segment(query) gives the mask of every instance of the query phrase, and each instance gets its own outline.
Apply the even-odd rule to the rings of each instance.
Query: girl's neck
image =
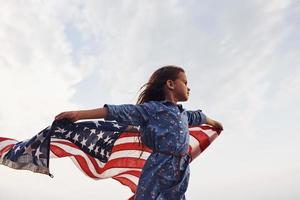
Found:
[[[165,97],[165,101],[167,101],[174,104],[177,104],[177,100],[174,96],[173,94],[169,93],[167,93]]]

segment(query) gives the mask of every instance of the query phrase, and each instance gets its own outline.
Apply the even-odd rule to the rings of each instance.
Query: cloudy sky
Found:
[[[66,110],[89,109],[102,107],[104,103],[135,103],[140,86],[147,81],[152,72],[163,65],[172,64],[182,66],[186,71],[191,92],[190,100],[182,104],[189,109],[201,109],[209,116],[222,122],[226,131],[199,157],[191,165],[191,177],[186,199],[227,200],[293,200],[300,199],[299,187],[300,183],[300,135],[299,110],[300,94],[300,2],[296,0],[249,0],[239,1],[235,0],[219,1],[214,0],[162,1],[97,1],[62,0],[52,1],[38,0],[34,1],[0,0],[0,135],[23,140],[31,137],[50,124],[56,114]],[[50,160],[50,170],[55,179],[47,176],[0,166],[0,199],[13,200],[34,199],[70,199],[74,200],[89,199],[127,199],[131,194],[130,190],[113,180],[94,181],[82,174],[68,158]]]

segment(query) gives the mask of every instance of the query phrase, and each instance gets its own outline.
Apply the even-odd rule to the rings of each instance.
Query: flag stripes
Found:
[[[138,138],[138,133],[122,132],[116,140],[112,148],[111,153],[106,163],[101,161],[97,158],[90,155],[82,150],[81,147],[66,138],[51,138],[50,145],[50,158],[56,158],[69,157],[80,170],[86,175],[94,179],[99,179],[112,178],[124,185],[130,188],[133,193],[135,193],[140,175],[145,162],[151,153],[151,149],[147,148],[146,146],[142,146]],[[205,150],[214,140],[219,134],[219,132],[215,130],[210,126],[206,125],[203,125],[189,128],[190,136],[190,143],[189,152],[193,160]],[[3,159],[6,153],[16,145],[19,142],[13,139],[0,137],[0,159]],[[65,132],[60,134],[66,134]]]

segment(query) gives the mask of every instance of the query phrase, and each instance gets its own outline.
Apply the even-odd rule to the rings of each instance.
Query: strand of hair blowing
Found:
[[[170,66],[165,66],[160,68],[153,73],[150,78],[149,81],[140,88],[141,93],[140,94],[137,101],[137,104],[142,104],[149,101],[161,101],[165,100],[165,98],[164,87],[167,81],[167,80],[171,80],[175,81],[178,77],[178,74],[185,71],[182,68],[177,66],[169,65]],[[138,138],[139,142],[139,146],[140,144],[142,146],[142,150],[140,156],[141,157],[144,151],[144,145],[141,141],[141,137],[140,132]]]

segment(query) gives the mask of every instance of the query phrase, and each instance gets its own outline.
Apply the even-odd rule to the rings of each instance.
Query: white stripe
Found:
[[[198,140],[191,135],[190,140],[190,145],[192,149],[191,156],[192,154],[192,159],[196,158],[199,154],[201,154],[200,144]]]
[[[109,160],[115,159],[118,158],[126,157],[139,158],[141,153],[141,151],[137,150],[123,150],[121,151],[117,151],[111,154],[111,157],[110,155]],[[144,151],[141,156],[141,158],[146,160],[150,155],[150,153],[145,151]]]
[[[18,141],[10,139],[9,140],[5,140],[0,142],[0,150],[6,147],[7,146],[12,144],[16,144]]]
[[[203,129],[199,127],[193,127],[189,128],[189,131],[203,131]]]
[[[75,143],[73,143],[66,139],[52,138],[51,137],[51,142],[66,142],[74,144]]]
[[[131,136],[133,137],[125,137],[117,139],[115,143],[113,144],[116,145],[130,143],[139,143],[139,141],[137,137],[135,136]]]

